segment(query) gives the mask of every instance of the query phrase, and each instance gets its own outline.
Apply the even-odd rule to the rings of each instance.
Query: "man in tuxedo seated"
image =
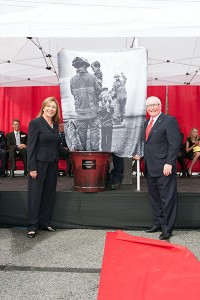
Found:
[[[0,131],[0,177],[5,177],[7,176],[5,172],[7,161],[7,151],[5,149],[6,145],[6,141],[4,132],[2,131]]]
[[[70,151],[67,145],[67,144],[64,131],[64,123],[60,123],[59,126],[60,141],[59,156],[60,158],[64,158],[66,161],[66,171],[63,175],[70,177],[74,176],[73,175],[72,170],[72,164],[70,155]]]
[[[27,142],[28,136],[26,132],[20,131],[20,122],[17,118],[12,121],[12,126],[14,130],[6,135],[7,147],[8,156],[10,173],[10,177],[14,177],[14,171],[16,168],[16,157],[21,157],[23,161],[24,167],[24,176],[27,176]]]

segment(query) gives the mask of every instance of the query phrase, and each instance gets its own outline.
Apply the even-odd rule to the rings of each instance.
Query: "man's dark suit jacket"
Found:
[[[59,161],[59,150],[60,138],[57,124],[54,124],[53,128],[49,125],[43,117],[38,117],[30,122],[29,126],[28,135],[28,145],[27,149],[28,165],[28,171],[37,171],[37,161],[50,162]]]
[[[6,135],[6,139],[7,149],[17,148],[15,135],[14,131],[12,132],[11,132]],[[26,133],[22,131],[20,131],[20,136],[21,144],[23,144],[27,145],[27,141],[28,137],[27,133]]]
[[[173,171],[176,172],[176,162],[178,154],[180,149],[181,141],[181,136],[177,120],[174,117],[161,113],[149,134],[147,141],[146,140],[145,134],[148,123],[149,120],[145,121],[144,126],[143,141],[144,139],[144,153],[145,165],[148,169],[149,174],[153,177],[158,177],[163,175],[163,168],[164,164],[169,164],[173,166]]]
[[[4,132],[2,131],[0,131],[0,151],[1,153],[1,149],[5,149],[6,145],[6,141]]]

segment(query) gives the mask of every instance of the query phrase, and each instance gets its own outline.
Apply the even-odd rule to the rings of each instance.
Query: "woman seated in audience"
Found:
[[[186,157],[191,160],[192,160],[191,164],[188,170],[188,174],[191,175],[192,173],[192,169],[197,160],[199,159],[200,155],[200,140],[198,130],[197,128],[192,128],[190,132],[189,136],[186,140],[186,153],[187,153]]]

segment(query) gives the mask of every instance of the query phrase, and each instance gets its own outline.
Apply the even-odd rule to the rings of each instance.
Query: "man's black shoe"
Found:
[[[153,233],[161,231],[161,227],[155,226],[154,226],[150,228],[145,230],[146,233]]]
[[[7,175],[4,171],[3,173],[0,173],[0,177],[7,177]]]
[[[172,235],[171,233],[161,233],[161,235],[159,237],[160,240],[169,240]]]
[[[10,178],[14,177],[14,170],[10,170],[10,175],[9,176]]]
[[[120,183],[114,183],[110,185],[111,190],[116,190],[120,189]]]

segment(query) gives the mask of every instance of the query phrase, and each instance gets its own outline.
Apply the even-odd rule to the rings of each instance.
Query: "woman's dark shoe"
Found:
[[[36,232],[35,231],[32,231],[28,232],[28,237],[30,238],[34,238],[36,234]]]
[[[50,226],[48,227],[46,227],[45,230],[51,232],[55,232],[57,230],[55,229]]]

